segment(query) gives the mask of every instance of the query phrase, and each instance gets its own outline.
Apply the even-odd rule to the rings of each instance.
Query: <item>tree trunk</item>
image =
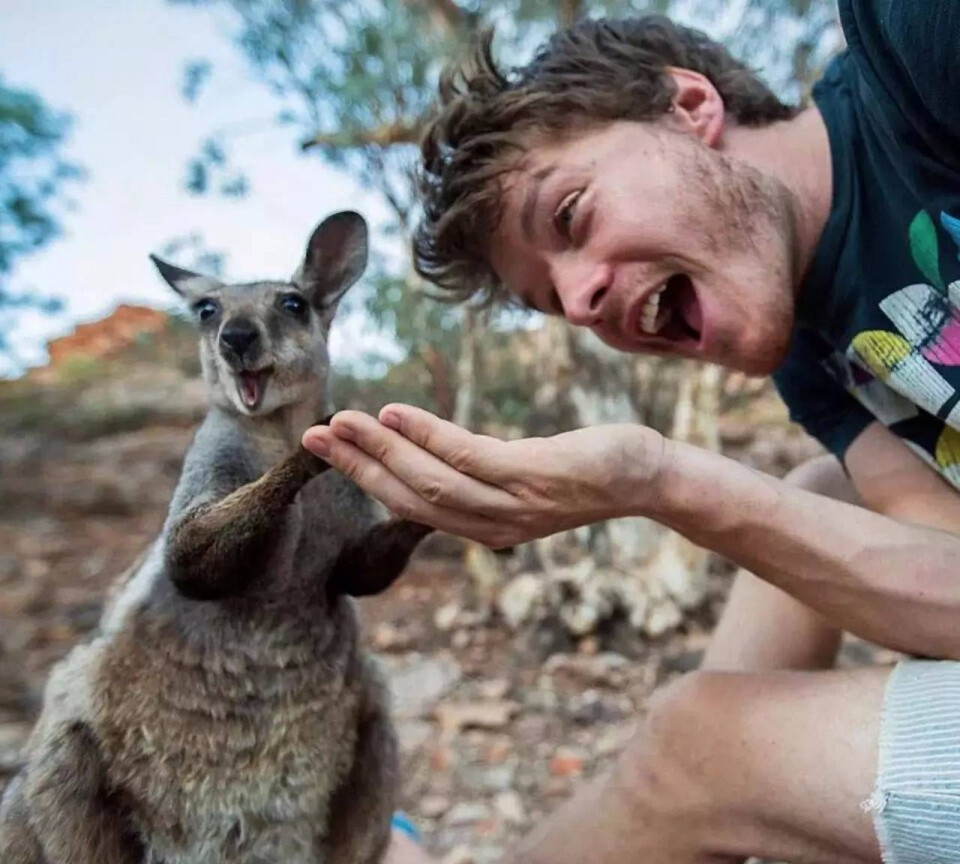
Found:
[[[680,624],[684,613],[700,604],[706,593],[707,554],[683,538],[646,519],[632,518],[605,522],[550,537],[532,544],[532,566],[505,585],[498,598],[499,608],[511,626],[560,624],[573,636],[586,636],[616,617],[625,617],[636,631],[654,637]],[[645,423],[677,438],[714,450],[718,445],[716,420],[721,372],[715,367],[698,367],[686,362],[631,357],[611,349],[584,328],[572,328],[560,319],[547,319],[540,333],[536,372],[539,382],[533,399],[538,422],[533,434],[551,434],[568,429],[606,423]]]
[[[462,427],[469,428],[473,426],[479,374],[479,348],[486,322],[486,317],[483,311],[468,306],[464,311],[461,333],[460,351],[456,371],[456,394],[453,415],[453,422]]]

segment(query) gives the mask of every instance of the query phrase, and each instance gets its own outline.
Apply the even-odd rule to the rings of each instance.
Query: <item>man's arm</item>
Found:
[[[960,534],[960,494],[917,456],[896,436],[880,423],[874,421],[853,443],[845,454],[844,463],[852,482],[865,506],[874,511],[901,521]]]
[[[825,615],[846,630],[892,648],[933,657],[960,659],[960,537],[950,529],[960,529],[960,497],[878,423],[861,435],[848,452],[847,465],[859,493],[875,512],[796,489],[714,454],[671,442],[662,480],[664,499],[656,513],[649,514],[700,544],[730,558]]]
[[[337,415],[328,427],[316,427],[305,434],[304,445],[343,472],[400,516],[495,547],[515,544],[607,518],[644,515],[675,529],[695,542],[733,560],[830,618],[836,625],[889,647],[927,656],[960,659],[960,537],[940,527],[923,527],[790,487],[723,456],[664,438],[648,428],[637,426],[599,426],[542,439],[503,441],[476,435],[410,406],[387,406],[378,420],[354,411]]]

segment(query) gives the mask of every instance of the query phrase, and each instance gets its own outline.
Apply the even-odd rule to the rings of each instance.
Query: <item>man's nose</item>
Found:
[[[608,267],[596,267],[587,272],[580,268],[571,268],[555,275],[554,282],[563,310],[564,316],[572,325],[590,327],[600,323],[605,302],[608,298],[612,275]]]

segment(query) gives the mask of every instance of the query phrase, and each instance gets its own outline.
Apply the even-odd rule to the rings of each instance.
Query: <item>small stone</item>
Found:
[[[548,769],[550,775],[557,777],[569,777],[581,774],[584,768],[585,760],[585,755],[583,751],[577,748],[567,747],[559,747],[549,762]]]
[[[520,708],[516,702],[502,700],[482,702],[448,702],[438,705],[434,713],[443,731],[456,733],[465,728],[501,729],[508,725],[511,719]]]
[[[516,766],[508,764],[496,766],[488,766],[480,763],[478,764],[464,764],[457,773],[457,778],[462,787],[477,795],[488,792],[497,792],[512,787]]]
[[[472,852],[473,860],[473,864],[500,864],[504,858],[504,851],[502,847],[498,845],[488,845],[485,844],[477,846]]]
[[[626,669],[630,661],[622,655],[612,652],[605,652],[594,656],[579,654],[575,655],[557,654],[551,657],[545,665],[544,671],[549,674],[565,674],[578,681],[591,686],[604,686],[616,689],[624,685],[626,678]]]
[[[389,622],[383,622],[376,627],[372,635],[371,640],[374,649],[380,651],[395,651],[409,648],[412,641],[410,634]]]
[[[613,727],[603,732],[594,745],[594,751],[597,756],[604,757],[618,754],[624,749],[634,733],[633,725],[627,724],[621,727]]]
[[[475,864],[473,856],[468,846],[464,845],[458,845],[448,852],[441,860],[441,864]]]
[[[487,700],[501,700],[505,698],[510,689],[510,681],[507,679],[499,678],[497,679],[491,679],[481,682],[477,688],[480,697]]]
[[[387,668],[395,718],[419,718],[428,713],[437,700],[455,685],[462,675],[461,667],[452,658],[444,656],[424,657],[415,655],[405,657],[402,662],[396,663],[392,657]]]
[[[662,663],[666,672],[684,674],[696,670],[700,666],[703,656],[703,650],[683,650],[665,657]]]
[[[476,802],[460,802],[453,806],[447,813],[444,820],[445,824],[449,826],[459,826],[476,824],[488,820],[491,815],[488,805],[480,801]]]
[[[520,795],[514,790],[506,790],[497,794],[494,800],[494,808],[500,816],[512,825],[521,826],[526,823],[526,812]]]
[[[600,650],[600,641],[596,636],[590,635],[581,639],[578,644],[577,649],[580,654],[590,656],[594,656],[598,654]]]
[[[429,753],[428,760],[431,770],[437,773],[448,773],[455,762],[455,755],[451,748],[443,746],[438,746],[431,749]]]
[[[443,632],[448,632],[452,630],[456,624],[461,612],[459,604],[454,601],[443,606],[437,610],[434,616],[434,623],[437,629]]]
[[[513,630],[517,630],[534,616],[535,608],[544,601],[546,591],[542,578],[532,574],[521,574],[513,579],[501,590],[497,599],[497,606],[508,626]]]
[[[651,605],[647,613],[643,626],[644,632],[652,638],[657,638],[674,629],[682,623],[682,615],[676,604],[672,600],[666,599]]]
[[[399,719],[395,724],[398,739],[401,752],[405,754],[414,753],[427,744],[434,734],[434,724],[424,721]]]
[[[462,629],[455,632],[451,638],[451,643],[454,648],[463,649],[469,645],[471,641],[471,635],[469,631],[464,629]]]
[[[505,737],[501,737],[489,742],[483,752],[483,757],[487,764],[492,765],[502,764],[508,758],[512,751],[512,745],[510,739]]]
[[[421,799],[419,806],[419,813],[426,818],[435,819],[443,815],[450,809],[451,803],[449,799],[443,796],[435,795],[428,795]]]
[[[542,793],[544,797],[552,798],[557,797],[564,797],[568,795],[570,791],[570,782],[568,777],[550,776],[546,780],[542,787]]]

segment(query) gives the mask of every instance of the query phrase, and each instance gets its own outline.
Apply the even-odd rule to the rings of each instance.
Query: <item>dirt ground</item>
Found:
[[[413,816],[429,849],[454,861],[493,862],[504,847],[591,776],[605,769],[623,746],[653,689],[669,679],[695,667],[724,599],[732,568],[723,561],[714,562],[709,601],[676,632],[652,642],[615,627],[575,644],[555,631],[514,633],[479,603],[455,543],[446,541],[418,555],[405,577],[385,595],[362,602],[367,638],[389,672],[403,754],[401,807]],[[75,442],[0,436],[0,786],[14,769],[49,667],[96,626],[105,587],[141,552],[159,528],[193,430],[190,422],[144,428]],[[783,424],[757,427],[730,419],[723,428],[729,454],[778,475],[817,449]],[[886,662],[890,657],[856,641],[845,647],[845,663]]]

